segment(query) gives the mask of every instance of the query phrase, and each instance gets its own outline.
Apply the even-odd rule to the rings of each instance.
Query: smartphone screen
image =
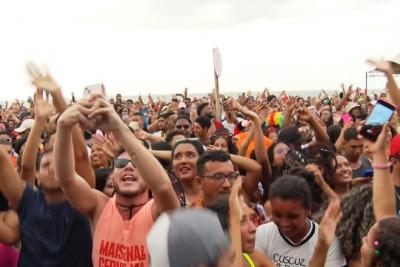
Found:
[[[392,104],[382,100],[378,100],[371,113],[368,117],[365,124],[361,130],[361,135],[374,142],[377,138],[381,131],[384,124],[388,122],[391,118],[394,112],[395,108]]]
[[[386,105],[382,104],[382,102],[378,101],[375,106],[373,110],[367,119],[366,124],[367,125],[382,125],[389,121],[392,116],[394,112],[394,108]]]

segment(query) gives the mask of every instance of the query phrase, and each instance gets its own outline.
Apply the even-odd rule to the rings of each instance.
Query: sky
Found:
[[[372,68],[365,63],[365,58],[391,58],[400,52],[399,18],[400,0],[338,0],[334,1],[314,0],[117,0],[110,1],[94,0],[52,1],[48,0],[24,1],[0,1],[0,31],[2,35],[0,49],[0,73],[2,87],[0,99],[22,99],[34,93],[25,69],[26,62],[33,61],[46,67],[62,87],[64,95],[68,96],[72,92],[79,96],[85,86],[101,82],[105,84],[109,96],[120,92],[125,95],[169,94],[179,92],[188,86],[189,92],[206,93],[214,88],[212,49],[218,46],[222,61],[222,74],[220,78],[220,92],[262,91],[266,86],[273,91],[287,90],[339,90],[341,82],[365,87],[365,72]],[[384,85],[384,78],[370,79],[369,88],[381,89]]]

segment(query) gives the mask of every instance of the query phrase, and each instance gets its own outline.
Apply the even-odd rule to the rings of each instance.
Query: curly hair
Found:
[[[337,227],[336,234],[340,243],[343,255],[348,259],[354,258],[360,251],[362,244],[362,240],[368,233],[370,228],[374,225],[375,221],[372,202],[372,187],[368,185],[355,187],[341,200],[342,218]],[[325,203],[321,211],[314,219],[318,222],[320,221],[326,208],[329,203]]]
[[[387,267],[399,267],[400,265],[400,218],[395,217],[384,219],[378,222],[378,225],[376,233],[376,239],[379,243],[378,250],[379,248],[380,256],[378,257],[374,257],[372,266]]]

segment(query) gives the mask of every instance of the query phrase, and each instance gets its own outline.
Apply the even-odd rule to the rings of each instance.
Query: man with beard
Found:
[[[91,98],[81,105],[77,105],[74,112],[65,111],[59,119],[55,148],[56,162],[55,171],[60,180],[62,188],[75,208],[90,218],[94,226],[92,259],[94,266],[129,266],[149,266],[149,257],[146,242],[146,236],[158,215],[165,211],[180,207],[168,176],[156,159],[136,138],[103,96],[98,95]],[[85,127],[97,128],[107,132],[112,132],[121,143],[126,151],[117,157],[114,166],[114,172],[112,177],[115,194],[112,199],[100,192],[89,187],[75,171],[73,157],[74,152],[72,144],[71,128],[78,123]],[[150,200],[150,189],[154,199]]]
[[[235,171],[234,166],[229,154],[221,150],[211,151],[204,154],[197,160],[197,175],[194,179],[203,192],[203,199],[192,204],[191,207],[204,207],[212,202],[222,195],[229,195],[232,185],[239,175],[239,173]]]
[[[221,122],[216,119],[215,117],[215,113],[214,109],[208,102],[204,102],[204,103],[199,104],[197,108],[197,115],[200,116],[205,116],[210,118],[211,122],[211,126],[209,129],[209,136],[213,136],[216,131],[217,130],[224,127]]]

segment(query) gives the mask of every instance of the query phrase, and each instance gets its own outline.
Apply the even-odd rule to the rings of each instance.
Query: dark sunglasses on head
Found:
[[[118,158],[120,159],[116,159],[114,163],[114,167],[119,168],[123,168],[127,166],[129,162],[130,163],[132,164],[132,166],[136,167],[134,163],[130,160],[122,158]]]
[[[183,129],[181,128],[187,129],[191,126],[187,125],[176,125],[177,130],[178,129]]]

